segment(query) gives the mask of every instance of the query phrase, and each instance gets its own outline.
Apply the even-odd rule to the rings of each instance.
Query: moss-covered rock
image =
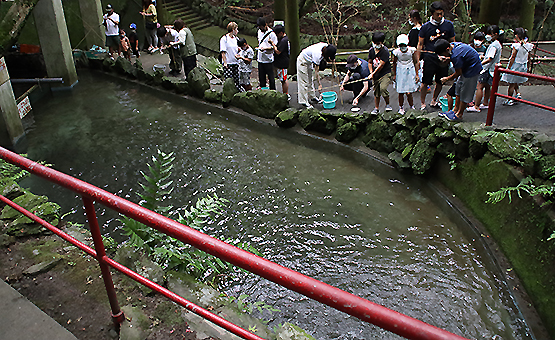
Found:
[[[471,157],[475,159],[481,159],[488,150],[488,144],[489,140],[494,136],[494,132],[490,131],[482,130],[475,134],[470,137],[469,146],[468,150]]]
[[[274,119],[278,113],[288,108],[289,104],[286,94],[280,92],[269,90],[255,90],[253,91],[242,92],[234,95],[231,104],[236,107],[240,108],[247,112],[263,118]]]
[[[276,123],[279,127],[285,128],[289,128],[294,126],[297,124],[299,115],[299,110],[293,108],[289,108],[284,111],[282,111],[277,115],[275,119]]]
[[[400,168],[404,169],[408,169],[411,168],[411,163],[405,160],[402,153],[397,151],[394,151],[388,154],[388,158]]]
[[[11,200],[12,200],[24,194],[24,190],[14,181],[11,179],[4,179],[0,180],[0,195],[1,195]],[[0,209],[2,209],[5,205],[3,202],[0,202]]]
[[[436,152],[436,149],[430,146],[426,141],[421,139],[416,144],[412,150],[409,160],[410,160],[413,171],[416,174],[423,174],[430,169],[433,163]]]
[[[414,140],[410,132],[410,131],[404,129],[395,134],[393,138],[393,145],[395,149],[399,152],[401,152],[409,145],[414,143]]]
[[[48,202],[48,197],[44,196],[40,196],[27,192],[25,194],[18,197],[13,200],[13,202],[27,210],[33,212],[34,208]],[[22,215],[21,213],[14,209],[8,206],[5,206],[0,215],[0,219],[7,220],[13,220]]]
[[[307,332],[299,327],[294,325],[290,323],[285,323],[277,330],[276,335],[277,336],[276,340],[315,340],[315,338],[307,333]]]
[[[137,77],[137,70],[130,61],[124,58],[120,57],[118,57],[115,62],[114,66],[114,70],[118,73],[120,74],[134,79],[135,78]]]
[[[390,134],[390,126],[384,121],[380,118],[377,118],[369,123],[366,128],[365,133],[362,139],[366,146],[379,151],[384,152],[390,153],[394,150],[393,143]]]
[[[441,155],[445,157],[456,154],[456,150],[454,142],[451,140],[445,140],[443,141],[437,145],[437,152]]]
[[[555,155],[547,155],[549,156],[544,156],[539,159],[538,164],[538,174],[544,179],[550,179],[554,174],[555,176]]]
[[[302,110],[299,114],[299,123],[304,130],[311,131],[321,132],[327,134],[331,134],[335,128],[335,124],[331,120],[326,118],[322,116],[318,110],[314,108],[307,108],[309,109]]]
[[[531,155],[527,152],[524,146],[520,141],[520,136],[513,132],[508,132],[504,133],[494,133],[488,143],[488,150],[503,159],[511,160],[519,164],[530,162]]]
[[[231,78],[226,78],[224,82],[221,96],[221,100],[224,105],[224,106],[228,106],[231,102],[235,94],[239,93],[239,91],[235,85],[234,80]]]
[[[203,98],[206,90],[210,89],[210,81],[206,73],[201,67],[196,67],[192,70],[191,70],[187,76],[187,81],[192,95],[199,98]]]
[[[219,91],[215,89],[209,89],[205,91],[204,98],[206,101],[214,103],[221,103],[222,99],[222,91]]]
[[[349,122],[346,123],[341,125],[337,128],[335,138],[339,141],[345,143],[349,143],[355,139],[358,134],[359,131],[356,124]]]

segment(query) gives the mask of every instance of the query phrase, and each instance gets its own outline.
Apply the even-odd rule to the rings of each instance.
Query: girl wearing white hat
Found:
[[[395,88],[399,95],[399,113],[404,115],[404,94],[407,94],[407,100],[411,109],[414,109],[414,105],[412,93],[418,90],[419,86],[419,81],[418,72],[420,65],[418,60],[415,54],[416,48],[408,46],[409,40],[408,36],[406,34],[402,34],[397,37],[397,47],[393,52],[393,61],[392,76],[395,83]]]

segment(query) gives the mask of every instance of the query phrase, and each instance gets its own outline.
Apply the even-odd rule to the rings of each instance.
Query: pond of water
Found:
[[[501,281],[488,268],[490,263],[448,207],[432,194],[425,184],[410,176],[406,177],[384,165],[348,148],[276,128],[227,111],[206,106],[138,85],[82,72],[79,83],[72,93],[44,100],[35,106],[27,136],[29,158],[51,162],[54,168],[135,202],[139,201],[141,173],[158,149],[176,156],[172,178],[176,187],[171,199],[174,206],[188,206],[197,199],[213,193],[229,200],[225,213],[208,227],[208,234],[251,242],[266,258],[344,290],[444,329],[469,338],[490,339],[526,339],[530,333]],[[289,321],[300,326],[319,339],[394,339],[398,337],[252,275],[244,275],[223,287],[231,295],[249,294],[249,301],[262,301],[282,311],[278,313],[262,313],[272,326]],[[64,211],[77,210],[82,215],[81,201],[68,191],[59,189],[42,180],[31,178],[25,182],[34,192],[47,195],[61,204]],[[109,233],[119,228],[115,216],[99,208],[101,221]]]

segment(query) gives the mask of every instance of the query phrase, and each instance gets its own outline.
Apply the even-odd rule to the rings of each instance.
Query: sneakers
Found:
[[[431,101],[430,103],[430,107],[436,108],[440,108],[441,106],[439,102],[437,101]]]
[[[314,107],[310,104],[308,103],[302,103],[304,104],[300,104],[302,105],[306,108],[309,109]]]
[[[420,108],[421,112],[422,111],[426,110],[426,104],[422,104]]]
[[[318,104],[322,104],[323,102],[323,101],[321,98],[317,98],[315,97],[311,99],[311,102],[318,103]]]
[[[469,112],[480,112],[480,109],[479,109],[474,106],[470,106],[465,109]]]
[[[291,99],[291,98],[290,94],[287,94],[287,98],[289,102]]]
[[[443,112],[439,113],[439,115],[451,121],[456,122],[460,122],[462,119],[456,116],[454,112],[455,111],[446,111],[448,112]]]
[[[517,99],[522,99],[521,94],[519,93],[517,93],[516,96]]]
[[[405,114],[405,110],[402,108],[400,108],[398,112],[399,114],[404,115]]]
[[[393,110],[391,106],[390,105],[386,105],[385,108],[385,110],[386,112],[391,111]]]
[[[414,106],[411,106],[410,109],[412,110],[416,110]]]
[[[379,114],[379,110],[378,108],[374,108],[371,112],[371,114],[375,115]]]
[[[489,106],[487,105],[482,104],[479,106],[480,110],[485,109],[489,109]]]
[[[508,99],[506,100],[501,104],[507,106],[511,106],[515,105],[515,103],[512,99]]]

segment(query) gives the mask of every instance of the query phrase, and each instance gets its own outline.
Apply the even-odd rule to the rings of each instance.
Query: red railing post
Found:
[[[115,327],[119,332],[120,324],[124,321],[125,317],[119,306],[110,270],[108,264],[105,262],[106,254],[96,215],[93,200],[85,196],[82,196],[83,201],[87,216],[88,222],[93,240],[95,249],[97,254],[97,260],[99,264],[104,282],[108,297],[112,312],[111,314]]]
[[[495,66],[495,67],[492,86],[491,89],[490,98],[488,104],[488,110],[486,122],[486,126],[490,126],[492,125],[495,108],[497,94],[500,80],[500,74],[501,74],[500,70],[503,70],[500,66],[499,64]]]

